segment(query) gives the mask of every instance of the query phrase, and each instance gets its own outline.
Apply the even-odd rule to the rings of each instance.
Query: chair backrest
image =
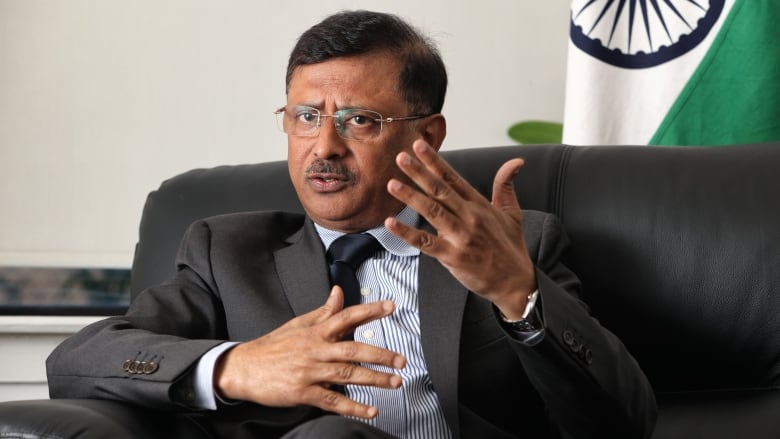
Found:
[[[518,146],[469,149],[443,152],[448,161],[482,192],[488,196],[496,169],[510,157],[523,157],[527,161],[515,182],[521,207],[557,213],[565,225],[573,244],[565,262],[582,278],[585,300],[591,305],[594,315],[623,340],[642,366],[659,394],[737,389],[780,388],[780,143],[709,148]],[[302,211],[288,177],[286,163],[278,162],[194,170],[170,179],[149,195],[143,215],[132,273],[132,294],[172,276],[174,255],[186,226],[198,218],[229,212],[256,210]]]

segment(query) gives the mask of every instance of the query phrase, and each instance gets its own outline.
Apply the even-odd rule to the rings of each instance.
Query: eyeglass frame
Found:
[[[376,111],[372,110],[357,108],[349,108],[337,110],[331,115],[324,114],[317,108],[305,105],[296,105],[294,109],[303,109],[308,110],[317,115],[317,120],[312,129],[311,134],[298,134],[287,132],[284,128],[284,119],[287,113],[287,106],[282,106],[273,112],[277,117],[277,127],[283,132],[289,135],[300,137],[317,137],[322,126],[322,118],[328,117],[333,118],[334,126],[338,135],[343,138],[348,140],[363,141],[369,141],[377,138],[381,135],[385,123],[389,124],[398,121],[405,121],[416,120],[431,116],[436,113],[421,115],[414,115],[399,117],[390,117],[384,118],[382,114]],[[362,112],[376,114],[379,117],[371,117],[372,122],[379,122],[379,130],[375,136],[367,139],[359,139],[345,136],[346,128],[344,123],[346,119],[339,114],[348,112]],[[280,126],[278,122],[278,117],[281,113],[283,119]]]

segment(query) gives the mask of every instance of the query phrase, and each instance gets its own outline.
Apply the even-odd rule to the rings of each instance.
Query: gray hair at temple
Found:
[[[433,42],[404,20],[391,14],[359,10],[339,12],[326,18],[306,31],[301,35],[291,53],[288,63],[286,79],[286,87],[289,92],[290,82],[295,69],[300,66],[320,63],[335,58],[362,55],[372,52],[388,51],[398,57],[403,66],[397,86],[400,94],[409,107],[411,114],[433,114],[441,112],[444,102],[447,86],[447,72],[439,51]]]

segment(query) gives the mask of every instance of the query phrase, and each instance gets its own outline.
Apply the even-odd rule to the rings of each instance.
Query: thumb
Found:
[[[494,179],[492,193],[492,198],[491,203],[496,207],[506,210],[519,210],[520,208],[514,188],[513,178],[518,174],[520,168],[525,164],[522,159],[516,158],[505,162],[498,170]]]

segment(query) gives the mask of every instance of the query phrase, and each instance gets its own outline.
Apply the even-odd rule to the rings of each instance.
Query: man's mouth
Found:
[[[315,190],[319,192],[335,192],[341,190],[354,180],[353,174],[344,166],[340,163],[323,160],[318,160],[313,163],[306,169],[305,174],[306,179]]]

